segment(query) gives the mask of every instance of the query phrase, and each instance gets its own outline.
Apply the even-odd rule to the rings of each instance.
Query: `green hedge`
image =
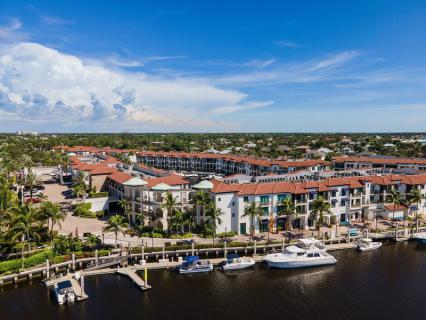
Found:
[[[108,192],[90,192],[89,195],[90,198],[97,198],[108,197]]]
[[[45,264],[47,258],[51,261],[51,264],[56,264],[72,260],[72,255],[70,254],[58,256],[54,256],[51,250],[46,250],[46,251],[39,253],[33,255],[29,257],[24,259],[24,268],[22,268],[22,259],[11,260],[2,262],[0,262],[0,275],[5,275],[10,274],[17,273],[25,269]],[[95,252],[75,252],[76,259],[95,257]],[[108,256],[109,250],[103,249],[98,251],[98,256]]]

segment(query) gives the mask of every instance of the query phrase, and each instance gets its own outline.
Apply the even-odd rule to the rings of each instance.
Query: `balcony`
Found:
[[[272,205],[272,200],[267,200],[269,201],[262,200],[264,201],[256,201],[256,203],[260,206],[268,206]]]

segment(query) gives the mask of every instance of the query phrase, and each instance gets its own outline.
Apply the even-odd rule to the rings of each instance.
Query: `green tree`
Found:
[[[161,208],[167,210],[167,216],[171,218],[173,215],[176,209],[177,205],[177,197],[173,197],[172,193],[171,192],[167,192],[164,197],[163,202],[161,205]]]
[[[412,204],[416,204],[416,213],[415,217],[416,223],[416,232],[418,232],[418,212],[421,200],[424,199],[424,196],[419,189],[412,189],[409,194],[408,197],[409,203]]]
[[[30,194],[30,198],[32,201],[33,197],[34,188],[41,183],[40,179],[39,178],[35,173],[30,170],[27,175],[26,178],[26,185],[29,189]]]
[[[261,217],[263,214],[261,207],[257,206],[255,202],[251,202],[248,206],[245,207],[243,216],[241,217],[249,217],[250,223],[250,243],[253,239],[253,237],[255,233],[255,224],[256,218],[259,222],[260,225],[261,221]]]
[[[119,215],[114,215],[107,220],[106,225],[103,229],[104,232],[113,232],[115,236],[115,244],[117,248],[117,242],[118,234],[120,231],[123,235],[125,234],[125,230],[127,226],[126,220],[123,216]]]
[[[124,198],[119,201],[119,205],[123,208],[125,215],[127,216],[129,228],[130,228],[131,224],[131,220],[130,216],[132,212],[132,207],[130,201]]]
[[[282,209],[282,213],[286,215],[287,217],[286,225],[286,229],[287,231],[292,230],[292,225],[293,217],[297,216],[296,208],[295,205],[294,201],[290,198],[287,197],[282,201],[280,205]]]
[[[10,209],[13,214],[12,219],[11,226],[9,230],[9,234],[12,241],[20,241],[22,246],[22,264],[24,261],[24,254],[25,242],[28,246],[28,252],[32,251],[31,250],[31,241],[32,239],[37,241],[41,239],[40,232],[40,227],[44,224],[45,220],[41,219],[39,212],[30,204],[19,207],[17,206]]]
[[[398,234],[398,223],[395,219],[395,213],[397,206],[399,206],[403,204],[403,200],[401,197],[401,196],[400,192],[393,188],[386,196],[386,201],[391,203],[393,204],[392,217],[393,222],[395,231],[395,240],[397,240]]]
[[[318,230],[318,237],[320,236],[321,226],[323,226],[324,222],[324,214],[326,214],[330,213],[330,207],[331,209],[330,203],[327,202],[323,197],[319,196],[318,198],[313,201],[312,206],[313,204],[313,209],[311,213],[311,219],[316,222],[316,226]]]
[[[195,194],[193,201],[193,202],[197,208],[199,208],[200,213],[199,211],[201,218],[202,216],[204,220],[205,218],[205,211],[207,206],[211,203],[211,199],[210,195],[207,191],[203,190],[198,190]]]
[[[49,233],[51,237],[51,242],[53,243],[54,236],[54,232],[53,231],[55,225],[58,225],[60,229],[62,228],[61,223],[65,220],[66,214],[62,211],[60,206],[57,204],[50,201],[45,201],[41,204],[40,209],[40,214],[48,221],[48,225]]]
[[[206,212],[207,222],[212,226],[213,232],[213,245],[214,247],[216,232],[217,228],[217,224],[221,225],[222,221],[220,217],[220,216],[223,212],[218,208],[216,207],[215,203],[211,203],[207,208]]]

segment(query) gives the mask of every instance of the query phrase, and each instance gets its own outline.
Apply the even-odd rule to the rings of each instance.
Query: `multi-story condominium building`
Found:
[[[403,169],[410,168],[415,169],[421,171],[426,171],[426,159],[410,158],[384,157],[358,157],[337,157],[333,159],[333,163],[334,167],[338,170],[343,170],[358,169],[369,168],[392,169]]]
[[[133,177],[125,172],[115,172],[108,177],[108,192],[112,201],[119,201],[123,199],[127,200],[130,206],[129,210],[131,222],[134,223],[137,215],[143,213],[153,226],[166,230],[168,229],[170,216],[166,208],[162,207],[165,201],[166,194],[170,193],[176,204],[175,208],[182,211],[188,210],[192,208],[191,199],[194,190],[190,188],[190,183],[182,177],[174,174],[164,177],[153,178],[145,180],[138,177]]]
[[[182,171],[204,173],[215,173],[227,175],[234,174],[243,174],[251,176],[258,176],[272,173],[281,174],[301,170],[308,170],[312,172],[318,172],[327,169],[329,165],[327,161],[319,160],[285,161],[277,160],[271,160],[248,157],[202,153],[159,152],[138,152],[136,155],[137,161],[149,166],[166,170]]]
[[[259,183],[237,184],[231,184],[215,181],[213,187],[210,191],[215,204],[222,212],[222,223],[218,228],[218,232],[233,230],[238,233],[247,233],[250,228],[249,217],[244,216],[244,209],[254,201],[264,213],[260,220],[255,222],[255,227],[257,232],[267,231],[271,216],[278,229],[284,229],[287,217],[283,213],[281,205],[284,199],[291,198],[295,205],[297,214],[293,220],[293,228],[305,228],[314,226],[315,222],[311,218],[314,200],[321,196],[332,205],[330,213],[325,216],[326,223],[338,223],[355,219],[372,219],[376,216],[387,216],[391,207],[386,201],[386,196],[390,190],[397,189],[404,198],[413,189],[419,189],[424,196],[426,192],[426,174],[418,175],[393,175],[338,178],[330,178],[323,181],[307,182],[302,183],[296,182]],[[399,208],[396,216],[403,214],[411,214],[416,208],[406,206],[404,210]],[[426,200],[422,200],[418,209],[420,213],[424,213]]]

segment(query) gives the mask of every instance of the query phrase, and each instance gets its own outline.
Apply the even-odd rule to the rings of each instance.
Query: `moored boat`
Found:
[[[330,265],[334,264],[338,261],[331,255],[316,245],[318,240],[312,239],[301,239],[297,244],[286,247],[283,252],[273,253],[266,255],[263,259],[268,265],[269,267],[286,269],[291,268],[300,268],[317,266]]]
[[[184,262],[180,265],[177,268],[180,274],[199,273],[204,272],[208,272],[213,271],[213,266],[211,262],[206,260],[200,260],[198,256],[189,256],[187,257],[186,257]]]
[[[227,255],[227,260],[220,263],[219,268],[220,268],[224,271],[237,270],[245,269],[251,267],[255,265],[255,261],[253,258],[245,257],[241,257],[240,258],[238,254],[231,254]]]
[[[54,285],[53,291],[55,295],[57,301],[59,305],[69,302],[74,302],[75,300],[75,294],[72,288],[72,283],[68,280],[60,282],[59,282]]]
[[[412,239],[418,243],[422,244],[426,244],[426,232],[418,232],[420,233],[416,233],[412,234],[411,239]]]
[[[363,252],[366,251],[374,250],[379,248],[383,245],[382,244],[381,242],[376,242],[369,238],[364,238],[359,241],[358,246],[357,246],[359,250]]]

